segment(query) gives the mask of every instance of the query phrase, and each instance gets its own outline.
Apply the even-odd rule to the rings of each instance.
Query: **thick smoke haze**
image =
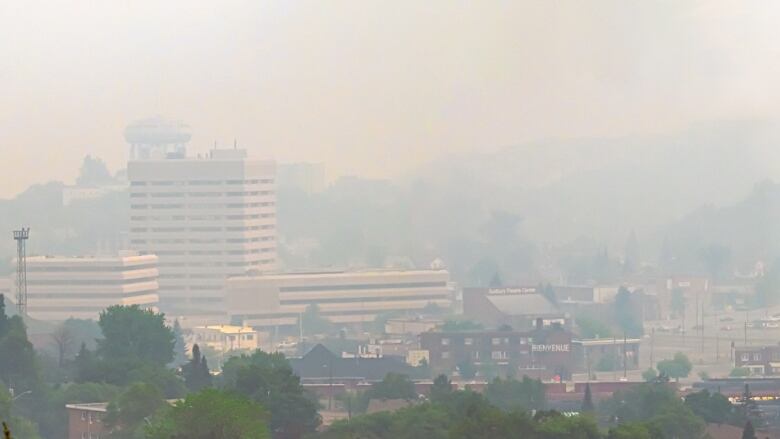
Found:
[[[698,123],[729,120],[775,120],[778,108],[778,53],[780,6],[766,1],[681,1],[627,2],[618,0],[590,2],[571,1],[291,2],[0,2],[0,197],[12,196],[32,183],[56,180],[72,181],[85,154],[101,156],[113,170],[125,167],[127,149],[121,132],[129,121],[157,114],[186,121],[193,127],[192,150],[205,151],[216,141],[223,145],[237,141],[254,153],[284,161],[325,161],[330,177],[349,174],[391,178],[448,153],[488,152],[542,139],[617,138],[675,133]]]

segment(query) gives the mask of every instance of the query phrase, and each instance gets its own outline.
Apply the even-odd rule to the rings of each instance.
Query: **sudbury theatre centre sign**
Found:
[[[533,352],[570,352],[570,344],[533,344],[531,347]]]
[[[527,294],[536,294],[537,292],[536,287],[509,287],[505,288],[488,288],[488,295],[504,295]]]

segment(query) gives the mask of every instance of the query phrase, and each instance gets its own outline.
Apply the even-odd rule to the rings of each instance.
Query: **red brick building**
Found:
[[[570,332],[558,327],[550,327],[535,330],[523,331],[427,332],[420,335],[420,348],[428,351],[432,370],[436,373],[450,374],[466,362],[478,367],[486,365],[496,366],[500,375],[512,374],[517,376],[528,375],[535,378],[549,379],[557,376],[567,380],[571,375],[573,363],[572,337]]]
[[[103,424],[102,420],[107,411],[108,403],[90,403],[86,404],[70,404],[66,405],[69,428],[68,439],[99,439],[108,437],[108,431]]]

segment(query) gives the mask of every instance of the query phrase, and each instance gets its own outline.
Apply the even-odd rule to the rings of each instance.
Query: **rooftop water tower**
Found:
[[[130,145],[129,160],[157,160],[169,158],[184,158],[186,154],[186,145],[191,137],[190,127],[182,122],[166,120],[160,117],[154,117],[133,122],[124,131],[125,138]]]

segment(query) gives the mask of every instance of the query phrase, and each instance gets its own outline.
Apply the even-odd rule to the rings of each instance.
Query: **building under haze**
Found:
[[[125,130],[125,138],[130,146],[129,160],[148,159],[161,159],[173,157],[182,158],[186,156],[186,145],[191,137],[190,127],[181,122],[166,120],[160,117],[154,117],[133,122]]]
[[[128,165],[128,177],[130,181],[130,221],[129,246],[143,254],[156,254],[160,259],[160,306],[169,316],[178,318],[187,326],[224,322],[223,288],[226,277],[243,275],[250,269],[263,272],[275,269],[277,260],[276,227],[275,162],[249,159],[244,149],[213,149],[205,158],[188,158],[172,155],[158,159],[131,160]]]
[[[325,177],[325,168],[323,163],[311,163],[302,162],[294,163],[280,164],[278,168],[278,185],[280,188],[294,188],[310,195],[323,192],[326,186]]]
[[[414,311],[418,312],[431,305],[446,309],[452,306],[455,288],[446,270],[411,270],[407,271],[383,270],[379,271],[358,271],[297,273],[241,276],[229,279],[226,291],[227,308],[231,321],[257,327],[273,327],[298,325],[299,316],[311,305],[317,305],[322,316],[337,324],[373,322],[379,314],[393,312]]]
[[[153,255],[140,255],[127,253],[118,256],[100,257],[73,257],[37,256],[27,257],[28,315],[35,319],[51,321],[62,321],[69,318],[90,319],[97,319],[101,311],[112,305],[138,305],[144,308],[154,308],[158,303],[158,258]],[[8,299],[15,299],[12,294]]]

